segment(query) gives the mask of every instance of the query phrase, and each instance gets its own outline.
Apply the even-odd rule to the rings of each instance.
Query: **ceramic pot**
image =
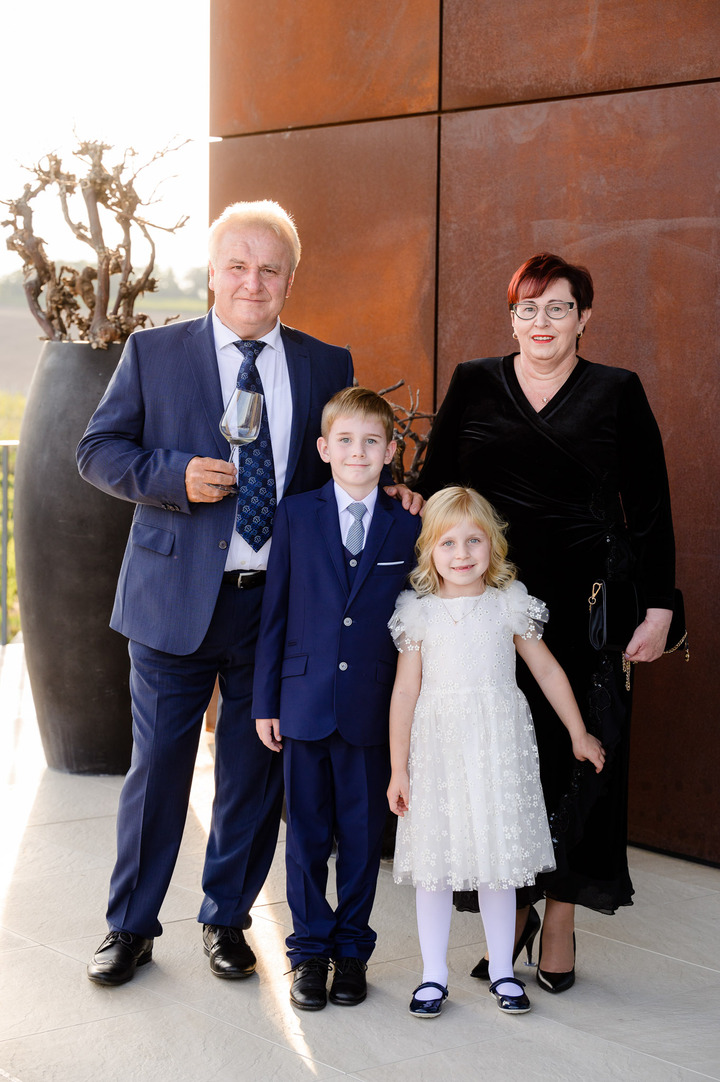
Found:
[[[94,351],[89,344],[51,341],[44,345],[32,381],[21,428],[16,467],[14,524],[18,595],[27,666],[44,750],[49,767],[72,773],[105,774],[125,773],[129,766],[132,740],[127,641],[108,627],[116,583],[135,506],[98,491],[79,477],[74,452],[120,358],[121,346]]]

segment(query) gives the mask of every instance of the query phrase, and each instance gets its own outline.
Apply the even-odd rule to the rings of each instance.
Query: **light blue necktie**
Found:
[[[236,526],[237,531],[256,552],[270,539],[275,510],[277,505],[275,473],[266,402],[264,398],[259,435],[253,442],[238,447],[238,496]],[[243,340],[234,342],[244,358],[237,377],[237,387],[243,390],[264,394],[261,379],[255,361],[266,344],[261,341]]]
[[[352,555],[356,555],[360,553],[364,546],[365,533],[362,520],[366,510],[366,506],[361,502],[354,502],[348,505],[347,509],[354,517],[355,521],[351,524],[346,541],[346,547]]]

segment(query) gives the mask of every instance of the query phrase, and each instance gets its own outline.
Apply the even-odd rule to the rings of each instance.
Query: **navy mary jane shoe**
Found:
[[[423,1018],[434,1018],[439,1016],[442,1010],[443,1001],[448,997],[448,989],[440,984],[432,981],[420,984],[413,992],[413,996],[409,1008],[409,1012],[416,1017]],[[441,995],[436,998],[421,1000],[416,998],[416,993],[425,988],[436,988]]]
[[[496,998],[498,1008],[505,1013],[512,1014],[519,1014],[526,1013],[531,1010],[531,1005],[527,996],[524,991],[525,986],[523,982],[514,977],[505,977],[491,984],[489,990]],[[506,983],[511,983],[519,987],[521,991],[519,995],[513,995],[498,992],[497,987]]]

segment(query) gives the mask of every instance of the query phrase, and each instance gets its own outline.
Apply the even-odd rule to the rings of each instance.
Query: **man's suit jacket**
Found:
[[[369,747],[388,740],[388,710],[398,656],[387,626],[397,598],[415,562],[414,548],[422,523],[380,489],[354,582],[349,586],[333,481],[319,490],[283,500],[276,517],[256,657],[252,717],[279,717],[281,734],[299,739],[318,740],[337,729],[350,744]]]
[[[210,313],[201,319],[136,332],[129,338],[120,363],[77,449],[81,476],[102,490],[137,504],[118,584],[111,626],[122,634],[155,649],[179,655],[192,653],[201,644],[214,611],[236,515],[236,500],[232,495],[215,504],[188,502],[184,480],[187,464],[194,455],[228,460],[229,446],[219,430],[223,403]],[[285,494],[303,492],[321,485],[329,474],[316,449],[322,407],[333,394],[352,383],[353,371],[350,353],[283,325],[282,333],[291,385],[293,416]]]

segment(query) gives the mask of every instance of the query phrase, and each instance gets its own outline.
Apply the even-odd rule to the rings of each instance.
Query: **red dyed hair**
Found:
[[[563,278],[569,282],[572,295],[578,307],[578,314],[592,307],[594,293],[591,275],[585,267],[570,264],[559,256],[547,253],[541,253],[532,257],[519,267],[511,279],[508,288],[508,306],[519,301],[541,296],[554,281]]]

